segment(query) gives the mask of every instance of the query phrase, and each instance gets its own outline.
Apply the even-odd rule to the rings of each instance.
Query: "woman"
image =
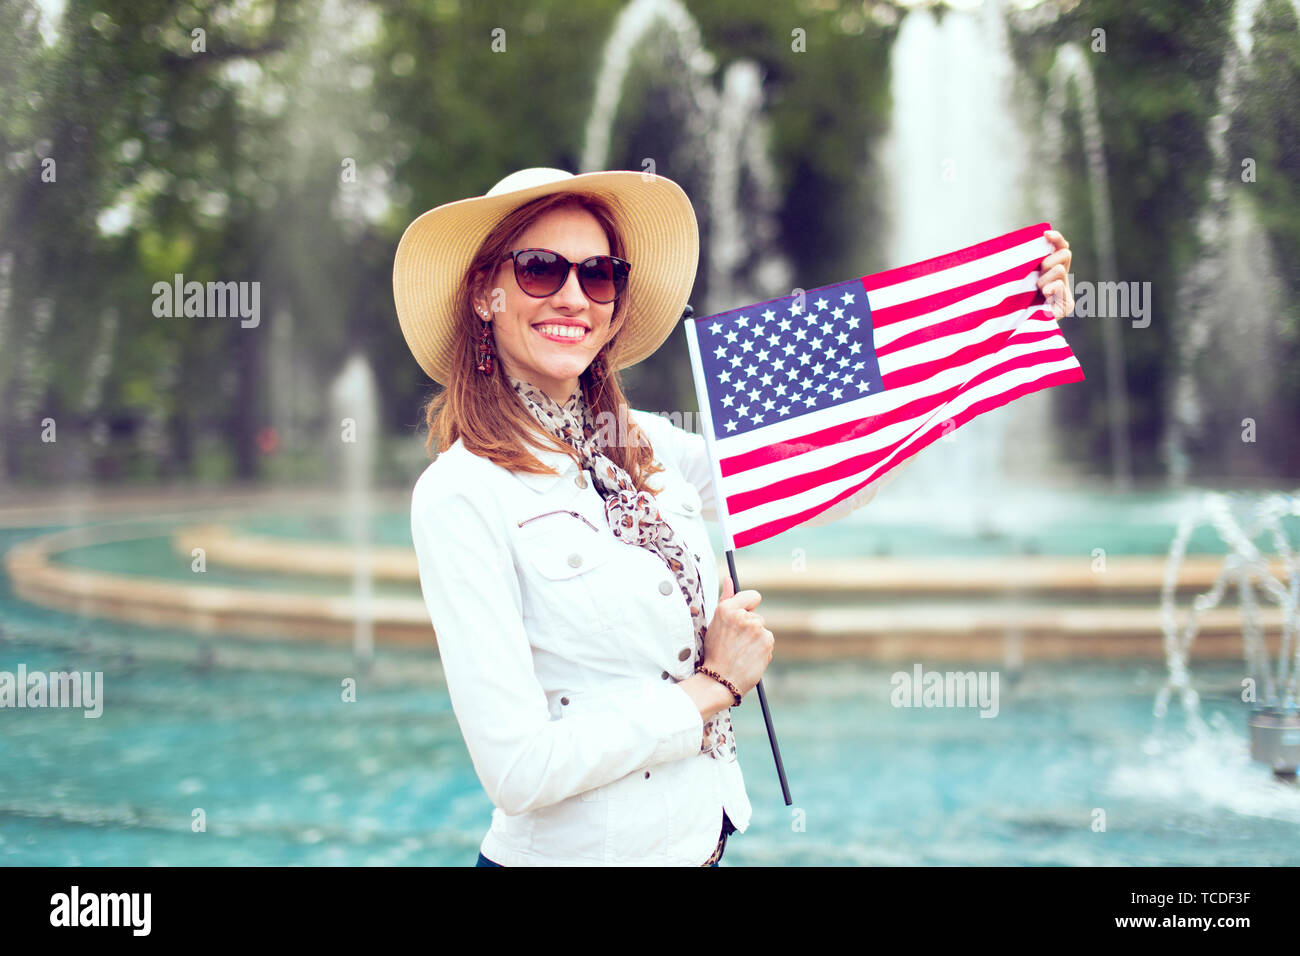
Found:
[[[750,813],[729,715],[757,683],[772,658],[774,639],[756,608],[762,597],[752,589],[735,594],[725,574],[719,599],[716,561],[703,520],[717,517],[704,440],[652,414],[628,410],[617,372],[651,355],[673,330],[690,294],[699,254],[694,210],[680,187],[666,178],[634,172],[569,173],[538,167],[513,173],[480,197],[442,205],[412,222],[398,246],[394,274],[395,301],[405,338],[426,373],[446,387],[427,409],[430,437],[441,451],[414,485],[411,523],[423,594],[433,623],[451,702],[478,777],[495,807],[477,865],[717,865],[729,833],[747,829]],[[1064,297],[1068,250],[1045,258],[1039,284]],[[875,484],[821,516],[830,521],[875,496]]]

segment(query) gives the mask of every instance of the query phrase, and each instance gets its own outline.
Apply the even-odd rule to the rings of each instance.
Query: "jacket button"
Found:
[[[671,595],[673,588],[671,582],[667,581],[662,581],[659,585],[659,591],[664,595]]]
[[[648,779],[650,776],[650,772],[646,771],[644,775],[645,779]]]
[[[580,566],[582,562],[581,554],[575,553],[569,555],[567,562],[571,567],[576,568]]]
[[[670,675],[667,671],[663,671],[661,674],[661,679],[669,679]]]
[[[685,662],[689,657],[691,652],[690,648],[683,648],[680,652],[678,656],[679,660]]]
[[[577,487],[585,489],[588,483],[584,473],[580,471],[575,480]]]
[[[568,705],[570,702],[567,697],[561,697],[560,702],[563,705]]]

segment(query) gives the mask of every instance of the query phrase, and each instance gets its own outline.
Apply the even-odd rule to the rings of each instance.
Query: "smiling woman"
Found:
[[[754,609],[761,598],[754,590],[718,595],[717,563],[704,522],[713,509],[711,475],[702,438],[646,412],[629,414],[617,373],[654,352],[675,327],[691,290],[698,258],[698,233],[692,205],[675,182],[634,172],[569,173],[535,168],[508,176],[484,196],[432,209],[409,227],[398,249],[393,282],[403,333],[423,368],[447,387],[426,408],[431,440],[441,449],[413,489],[411,522],[421,581],[453,707],[478,777],[496,808],[481,850],[481,865],[717,865],[729,833],[746,829],[751,815],[728,712],[755,686],[772,657],[773,638]]]
[[[624,264],[620,238],[606,206],[596,201],[560,194],[534,201],[520,212],[533,220],[515,240],[520,248],[501,255],[494,271],[490,263],[476,269],[475,312],[492,325],[496,351],[507,373],[535,384],[557,402],[564,402],[577,386],[578,379],[617,332],[614,276],[618,262]],[[495,284],[513,261],[515,282]],[[603,303],[588,295],[594,285],[602,298],[609,295]],[[619,310],[619,323],[626,317],[626,305]],[[624,285],[627,272],[619,267],[618,272]]]
[[[564,402],[580,385],[595,414],[615,418],[628,406],[618,381],[608,370],[629,363],[619,330],[639,300],[630,282],[621,282],[615,300],[600,303],[587,296],[580,266],[591,256],[615,257],[625,263],[629,254],[616,220],[620,207],[616,197],[590,193],[556,192],[525,202],[503,215],[483,238],[456,286],[452,307],[460,337],[455,349],[456,374],[425,408],[430,452],[435,441],[441,450],[460,440],[470,450],[508,469],[535,472],[538,466],[521,444],[507,437],[537,432],[537,424],[514,395],[511,379],[530,382],[556,402]],[[638,490],[649,490],[644,480],[654,473],[648,442],[633,427],[630,442],[608,449],[609,456],[631,476]],[[511,254],[540,247],[579,265],[566,271],[561,282],[541,285],[542,275],[526,275],[540,264]],[[548,287],[553,291],[543,296],[533,293]]]

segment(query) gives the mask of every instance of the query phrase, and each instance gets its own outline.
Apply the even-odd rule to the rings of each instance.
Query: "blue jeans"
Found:
[[[502,865],[494,862],[486,858],[480,851],[475,867],[501,867]],[[724,810],[723,819],[723,830],[725,835],[729,836],[735,829]],[[717,861],[709,865],[715,867],[719,865]]]

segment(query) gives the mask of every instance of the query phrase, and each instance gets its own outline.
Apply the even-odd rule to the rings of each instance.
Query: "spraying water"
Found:
[[[651,42],[660,45],[654,68],[680,92],[679,127],[682,141],[672,178],[687,187],[708,240],[703,247],[708,297],[696,309],[697,317],[722,311],[790,289],[791,269],[777,245],[775,170],[771,161],[763,110],[762,73],[754,62],[740,59],[725,68],[719,92],[712,77],[717,67],[716,59],[705,47],[697,24],[679,0],[633,0],[620,14],[602,52],[595,88],[596,94],[586,126],[580,171],[604,170],[611,161],[613,126],[619,114],[625,86],[639,53]],[[658,168],[665,157],[651,157]],[[637,158],[637,165],[645,169],[645,158]]]
[[[1044,121],[1046,137],[1052,159],[1064,154],[1065,146],[1063,121],[1068,109],[1068,85],[1073,84],[1078,98],[1079,116],[1088,176],[1091,218],[1094,225],[1093,241],[1100,273],[1097,281],[1119,281],[1110,192],[1100,114],[1091,69],[1083,50],[1076,44],[1066,44],[1059,49],[1050,74],[1050,89]],[[1105,358],[1108,420],[1114,485],[1119,490],[1130,488],[1132,479],[1131,455],[1128,428],[1129,416],[1122,341],[1118,323],[1123,320],[1120,316],[1102,317],[1103,350]]]
[[[333,382],[330,391],[334,419],[327,433],[330,441],[340,440],[344,525],[353,550],[354,656],[359,665],[369,669],[373,659],[373,578],[371,558],[371,530],[373,476],[378,440],[377,391],[372,371],[364,356],[353,354]]]
[[[880,148],[879,165],[886,177],[888,233],[885,266],[897,266],[938,255],[1013,229],[1041,214],[1028,201],[1029,172],[1024,161],[1030,142],[1017,117],[1012,86],[1013,72],[1005,25],[999,5],[989,4],[977,11],[948,10],[940,22],[928,8],[907,12],[891,52],[892,125]],[[1011,530],[997,504],[1007,495],[1005,459],[1013,455],[1016,476],[1046,467],[1050,447],[1047,396],[1030,395],[996,414],[983,416],[929,446],[910,467],[905,486],[886,489],[892,510],[933,514],[938,502],[944,524],[973,535],[1001,535]]]
[[[1177,315],[1182,320],[1171,390],[1165,453],[1171,483],[1178,487],[1188,482],[1193,466],[1190,443],[1202,434],[1206,421],[1205,407],[1227,402],[1245,409],[1266,407],[1276,386],[1276,316],[1281,315],[1282,290],[1271,261],[1267,242],[1240,178],[1238,158],[1229,155],[1227,134],[1241,99],[1243,81],[1248,74],[1253,43],[1250,32],[1261,0],[1242,0],[1236,4],[1232,42],[1228,45],[1218,85],[1219,112],[1210,120],[1208,140],[1212,157],[1207,202],[1197,217],[1196,232],[1201,254],[1179,284]]]

